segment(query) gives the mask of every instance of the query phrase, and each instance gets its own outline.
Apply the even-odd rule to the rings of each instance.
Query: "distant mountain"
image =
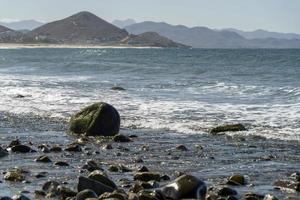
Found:
[[[32,30],[38,27],[43,25],[44,23],[34,20],[23,20],[19,21],[13,22],[6,23],[8,22],[1,22],[0,20],[0,25],[2,25],[14,30]]]
[[[122,43],[134,46],[140,46],[159,47],[172,47],[181,48],[188,47],[185,45],[181,45],[183,44],[176,43],[169,39],[165,37],[160,36],[158,33],[152,32],[148,32],[137,35],[131,35],[128,37],[122,40]]]
[[[7,31],[12,31],[10,29],[4,26],[0,25],[0,33],[6,32]]]
[[[128,19],[124,20],[115,20],[111,23],[114,25],[118,27],[123,29],[125,27],[136,23],[136,21],[132,19]]]
[[[264,39],[268,38],[285,39],[300,39],[300,34],[290,33],[286,33],[272,32],[264,30],[259,29],[259,30],[252,31],[248,32],[247,31],[243,31],[236,29],[231,28],[229,29],[223,29],[230,31],[235,32],[244,37],[247,39]]]
[[[107,22],[93,14],[88,12],[81,12],[71,16],[64,19],[46,24],[30,32],[31,36],[42,38],[46,38],[58,41],[62,43],[107,43],[119,41],[128,36],[127,30],[123,30]]]
[[[195,27],[191,28],[181,25],[172,25],[162,22],[151,22],[146,22],[138,23],[125,27],[125,28],[129,33],[134,34],[140,34],[146,32],[155,32],[176,42],[197,48],[300,48],[300,40],[296,39],[278,39],[274,38],[258,39],[248,39],[244,37],[233,31],[227,30],[216,30],[210,29],[206,27]]]

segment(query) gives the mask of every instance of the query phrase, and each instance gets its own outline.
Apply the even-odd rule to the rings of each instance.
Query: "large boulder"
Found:
[[[103,102],[99,102],[91,105],[83,109],[71,117],[69,131],[76,134],[84,134],[88,136],[113,136],[119,133],[120,125],[120,116],[117,110],[112,106],[108,104]]]

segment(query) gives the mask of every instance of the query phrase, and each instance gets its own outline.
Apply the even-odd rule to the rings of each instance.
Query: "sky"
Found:
[[[159,22],[163,21],[174,25],[179,24],[190,26],[205,26],[218,29],[229,28],[236,28],[247,31],[259,29],[263,29],[271,31],[300,33],[300,0],[0,0],[0,20],[12,20],[33,19],[45,22],[61,19],[81,11],[89,11],[110,22],[116,19],[125,19],[129,18],[134,19],[139,22],[146,21],[155,21]]]

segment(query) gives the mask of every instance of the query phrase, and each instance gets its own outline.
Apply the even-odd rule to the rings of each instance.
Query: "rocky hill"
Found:
[[[4,26],[0,25],[0,33],[7,32],[7,31],[11,31],[12,30]]]
[[[30,35],[38,39],[42,39],[47,38],[51,40],[55,40],[61,43],[92,43],[90,44],[99,43],[109,43],[119,41],[128,36],[127,31],[121,29],[107,22],[93,14],[88,12],[81,12],[71,16],[64,19],[46,24],[30,32]]]

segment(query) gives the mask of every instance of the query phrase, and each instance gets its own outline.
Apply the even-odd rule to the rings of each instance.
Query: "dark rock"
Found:
[[[245,185],[246,183],[245,177],[241,175],[234,175],[230,177],[229,177],[227,181],[227,184],[232,185],[237,185],[235,186],[240,185]]]
[[[112,145],[110,144],[106,144],[101,148],[107,150],[113,149]]]
[[[12,152],[23,153],[27,153],[32,152],[32,150],[29,146],[23,145],[14,145],[16,146],[12,146],[11,149]]]
[[[15,139],[17,140],[12,140],[8,147],[12,147],[17,145],[21,145],[21,141],[20,143],[19,139]]]
[[[13,200],[9,197],[0,197],[0,200]]]
[[[291,173],[291,178],[292,178],[296,181],[300,182],[300,172],[296,172],[292,174]]]
[[[25,98],[26,96],[19,94],[14,97],[16,98]]]
[[[169,181],[171,178],[167,175],[163,175],[163,177],[162,175],[160,179],[164,181]]]
[[[31,200],[29,198],[23,195],[16,195],[11,198],[14,200]]]
[[[65,150],[65,151],[76,152],[81,152],[82,150],[81,146],[77,144],[72,144],[68,146]]]
[[[42,178],[47,177],[48,173],[46,172],[42,172],[38,173],[34,176],[37,178]]]
[[[116,142],[122,143],[125,142],[123,143],[127,142],[131,142],[131,139],[128,137],[124,135],[120,134],[117,135],[116,134],[113,138],[113,141]]]
[[[218,189],[217,190],[217,194],[220,196],[224,197],[237,195],[237,192],[233,189],[227,187],[223,187]]]
[[[206,184],[202,181],[196,177],[189,175],[183,175],[178,178],[172,183],[162,188],[162,191],[164,195],[168,198],[177,200],[185,198],[205,199],[206,191]]]
[[[108,171],[113,172],[118,172],[119,170],[118,166],[112,165],[111,164],[108,168]]]
[[[101,170],[103,169],[99,166],[98,165],[95,161],[91,160],[87,161],[83,167],[82,168],[82,169],[86,169],[90,172],[97,170]]]
[[[128,200],[128,195],[122,190],[115,190],[114,192],[110,193],[107,192],[103,194],[99,197],[100,200],[109,199],[124,200]]]
[[[36,163],[37,162],[47,163],[52,162],[50,158],[48,156],[42,155],[35,159]]]
[[[19,182],[21,182],[25,180],[25,179],[24,175],[23,175],[21,170],[14,170],[6,172],[5,176],[4,174],[4,179],[8,181]]]
[[[35,194],[36,197],[45,197],[46,196],[46,192],[41,190],[35,190],[34,194]]]
[[[78,192],[82,191],[86,189],[90,189],[94,191],[97,195],[101,195],[106,192],[113,192],[114,190],[114,189],[104,184],[89,178],[87,178],[80,176],[79,179],[77,187],[78,191]]]
[[[97,198],[98,196],[94,191],[89,189],[86,189],[80,192],[76,195],[76,200],[86,200],[88,198]]]
[[[293,190],[299,192],[300,192],[300,182],[296,182],[287,180],[279,180],[277,181],[273,184],[275,189],[279,189],[284,190],[288,189]]]
[[[92,179],[101,183],[110,187],[114,189],[118,188],[117,187],[113,181],[108,178],[106,174],[103,174],[105,173],[99,170],[96,170],[94,171],[93,172],[89,174],[88,178],[91,179]]]
[[[159,181],[160,181],[160,175],[156,173],[148,172],[143,172],[139,173],[136,173],[134,176],[134,180],[144,181],[147,182],[152,180]]]
[[[0,158],[4,157],[8,155],[8,152],[5,150],[0,146]]]
[[[42,148],[42,152],[45,153],[50,153],[50,149],[49,148],[45,146],[45,147]]]
[[[137,171],[140,172],[149,172],[149,170],[146,166],[142,166],[138,168]]]
[[[257,194],[253,193],[246,193],[244,196],[243,200],[263,200],[264,198],[264,196],[262,195]]]
[[[42,190],[47,194],[47,197],[55,197],[59,195],[59,193],[58,188],[60,184],[58,182],[54,181],[48,181],[42,186]]]
[[[125,173],[128,172],[129,172],[133,171],[124,165],[120,164],[119,167],[120,171]]]
[[[50,148],[50,152],[61,152],[62,150],[62,148],[58,146],[54,146]]]
[[[63,161],[58,161],[53,164],[56,166],[69,166],[69,164],[67,162]]]
[[[111,90],[121,91],[125,91],[125,88],[118,86],[113,86],[115,87],[111,87]]]
[[[222,132],[232,132],[241,131],[245,131],[247,130],[244,125],[240,124],[231,124],[233,125],[229,125],[219,126],[215,128],[211,129],[210,133],[212,134],[216,134]]]
[[[101,103],[96,103],[92,105],[85,108],[78,113],[71,117],[69,131],[76,134],[85,134],[88,136],[112,136],[118,134],[120,127],[120,117],[118,111],[112,106],[106,103],[100,102]]]
[[[57,190],[59,194],[61,199],[65,199],[69,197],[75,197],[77,193],[66,187],[60,185],[60,186],[57,187]]]
[[[183,145],[177,145],[176,148],[177,150],[184,151],[188,151],[187,147]]]

